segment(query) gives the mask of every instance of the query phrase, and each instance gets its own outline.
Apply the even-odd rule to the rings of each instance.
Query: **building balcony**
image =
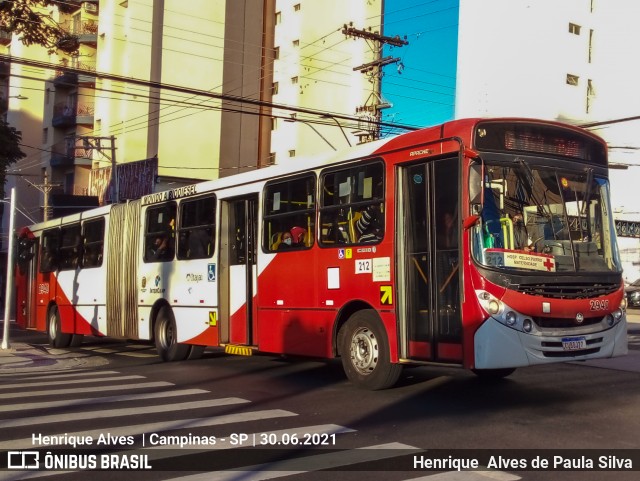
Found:
[[[83,144],[82,139],[79,139],[74,136],[67,136],[64,140],[53,145],[51,149],[51,156],[50,163],[51,167],[68,167],[76,165],[87,166],[92,166],[93,148]]]
[[[63,102],[55,105],[52,120],[52,125],[56,128],[64,128],[79,125],[93,125],[94,119],[94,106],[91,104],[80,104],[73,106]]]
[[[78,73],[71,73],[60,70],[56,71],[56,76],[53,81],[54,86],[57,88],[64,88],[69,89],[77,87],[78,83]]]
[[[94,104],[79,104],[77,109],[76,116],[76,123],[82,125],[93,125],[94,121]]]
[[[74,106],[63,104],[58,104],[54,106],[54,110],[52,119],[52,123],[53,127],[60,128],[64,128],[74,126],[76,125],[76,107]]]

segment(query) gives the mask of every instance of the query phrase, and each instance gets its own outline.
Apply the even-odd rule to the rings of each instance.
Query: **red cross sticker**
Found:
[[[547,259],[543,264],[545,268],[546,266],[547,271],[551,271],[555,266],[554,261],[552,258],[547,258]]]

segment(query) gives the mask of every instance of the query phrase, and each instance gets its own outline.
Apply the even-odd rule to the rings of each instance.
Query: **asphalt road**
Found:
[[[467,371],[449,368],[425,367],[406,369],[396,388],[378,392],[361,391],[346,381],[338,362],[322,362],[276,356],[235,357],[208,351],[202,360],[179,363],[159,363],[152,345],[91,339],[77,350],[47,351],[40,335],[17,332],[14,356],[0,366],[0,451],[33,448],[34,440],[66,434],[91,437],[95,443],[104,435],[116,440],[115,445],[98,447],[98,454],[139,452],[152,455],[155,472],[127,472],[127,479],[336,479],[433,480],[635,480],[640,478],[640,327],[640,310],[630,314],[630,356],[598,362],[561,364],[521,369],[504,381],[486,384]],[[481,470],[428,469],[413,457],[417,453],[453,463],[494,460],[495,469],[489,472]],[[215,438],[216,445],[189,451],[174,444],[149,446],[153,434],[156,442],[170,436],[189,436],[189,441]],[[87,473],[34,472],[34,476],[48,475],[48,479],[86,479]],[[566,471],[551,471],[531,466],[546,460],[569,464]],[[90,479],[123,479],[121,471],[95,471]],[[0,479],[27,479],[17,471],[0,471]],[[599,462],[623,468],[604,472]],[[194,469],[213,470],[200,478]],[[238,445],[243,435],[248,435],[241,450]],[[633,465],[632,470],[624,469],[627,458]],[[145,441],[145,449],[131,451]],[[524,463],[527,470],[516,469]]]

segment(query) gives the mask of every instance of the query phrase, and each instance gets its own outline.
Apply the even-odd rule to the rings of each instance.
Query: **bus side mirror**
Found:
[[[482,200],[482,164],[475,164],[471,165],[469,175],[469,199],[471,204],[481,204]]]

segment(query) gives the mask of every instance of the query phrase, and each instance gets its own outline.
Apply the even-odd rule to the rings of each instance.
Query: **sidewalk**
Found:
[[[80,350],[50,348],[46,334],[23,330],[18,328],[12,323],[9,329],[9,350],[0,349],[0,375],[5,374],[28,373],[32,374],[39,373],[46,373],[55,370],[83,369],[107,364],[107,360],[94,354]],[[0,339],[3,332],[4,322],[0,320]]]

